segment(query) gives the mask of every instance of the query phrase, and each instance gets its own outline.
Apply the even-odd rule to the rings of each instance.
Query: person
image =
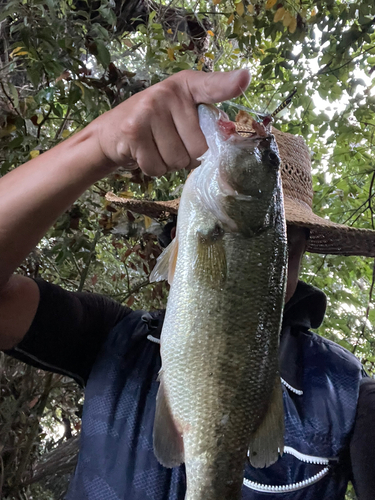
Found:
[[[92,184],[119,166],[139,167],[148,175],[156,176],[172,170],[194,167],[207,146],[198,123],[197,104],[218,102],[238,96],[250,82],[246,69],[233,72],[204,74],[185,70],[138,94],[101,116],[81,131],[49,151],[14,170],[0,179],[0,348],[10,355],[35,366],[70,376],[86,387],[79,460],[67,497],[71,500],[118,500],[183,500],[186,489],[184,466],[168,469],[161,466],[153,454],[152,431],[158,385],[157,376],[161,364],[158,344],[164,312],[133,311],[105,297],[93,294],[68,292],[50,283],[12,274],[57,218]],[[359,500],[373,499],[375,490],[375,425],[375,382],[367,376],[358,360],[343,348],[309,331],[317,328],[323,319],[326,303],[325,294],[297,280],[304,250],[375,256],[375,232],[346,228],[318,218],[311,211],[312,192],[310,166],[307,149],[302,139],[274,130],[282,162],[289,249],[287,293],[280,347],[280,373],[282,377],[286,430],[284,455],[268,469],[254,469],[247,463],[242,494],[244,499],[344,499],[348,480],[353,479]],[[238,123],[238,133],[248,133],[246,123]]]

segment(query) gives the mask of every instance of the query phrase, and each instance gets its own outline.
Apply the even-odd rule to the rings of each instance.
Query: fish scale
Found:
[[[278,374],[277,357],[285,283],[286,253],[285,225],[276,144],[269,132],[244,139],[233,132],[226,117],[213,107],[199,106],[201,126],[209,146],[201,165],[187,180],[181,199],[175,239],[161,257],[153,274],[154,279],[164,279],[167,268],[171,286],[161,340],[162,365],[154,428],[154,448],[156,456],[163,465],[174,467],[185,461],[187,481],[186,500],[235,500],[240,498],[246,456],[250,447],[250,459],[255,466],[269,465],[276,461],[283,446],[283,410],[280,380]]]

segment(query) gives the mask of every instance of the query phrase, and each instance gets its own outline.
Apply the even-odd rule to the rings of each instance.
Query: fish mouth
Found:
[[[259,142],[272,136],[270,124],[266,125],[253,119],[251,125],[254,131],[248,131],[246,137],[238,133],[236,127],[235,123],[230,120],[228,116],[223,110],[219,110],[216,106],[204,104],[199,106],[198,109],[200,117],[200,123],[202,128],[202,122],[209,117],[216,123],[215,127],[221,138],[224,142],[229,141],[235,144],[240,144],[245,146],[243,147],[255,148]]]
[[[220,111],[220,116],[217,121],[217,126],[221,133],[223,139],[227,140],[235,138],[241,142],[241,140],[249,140],[256,143],[257,142],[268,138],[272,135],[270,125],[271,124],[265,125],[253,119],[251,125],[254,131],[249,131],[246,137],[243,136],[238,133],[234,122],[230,121],[228,116],[224,112]]]
[[[218,120],[218,127],[222,135],[223,140],[232,144],[246,148],[252,149],[251,148],[255,149],[261,142],[269,140],[275,137],[273,135],[270,131],[263,135],[259,135],[256,131],[251,133],[245,137],[241,135],[237,132],[232,121],[228,123],[234,126],[234,131],[231,126],[226,126],[229,124],[223,120]]]

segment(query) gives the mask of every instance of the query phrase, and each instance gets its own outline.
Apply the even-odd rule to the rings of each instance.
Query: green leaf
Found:
[[[98,10],[100,14],[111,26],[115,26],[117,21],[116,15],[115,14],[113,10],[109,5],[105,6],[106,5],[101,5],[101,6]]]
[[[262,65],[266,65],[270,63],[274,60],[274,56],[271,54],[269,55],[268,55],[262,59],[260,64]]]
[[[12,140],[8,145],[9,148],[12,149],[18,148],[23,142],[24,138],[23,136],[19,136]]]
[[[176,64],[178,65],[177,66],[179,70],[182,70],[191,69],[191,67],[189,63],[184,62],[180,62]]]
[[[75,104],[81,99],[82,93],[81,89],[79,86],[72,84],[70,87],[69,95],[68,96],[68,105],[71,107]]]
[[[53,107],[53,111],[58,117],[62,118],[64,113],[62,106],[58,103],[55,103]]]
[[[270,77],[272,73],[273,67],[272,65],[268,65],[267,67],[266,65],[262,72],[262,79],[263,77],[266,81]]]
[[[32,66],[27,69],[27,73],[28,77],[32,84],[34,88],[37,88],[38,87],[41,80],[41,77],[42,75],[38,66],[34,65],[35,66]]]
[[[105,69],[106,69],[111,61],[111,57],[109,51],[105,45],[100,41],[98,41],[97,44],[97,56],[96,56],[98,60],[102,65]]]
[[[19,102],[18,92],[16,88],[13,84],[9,82],[8,85],[11,96],[13,101],[13,105],[18,108]]]

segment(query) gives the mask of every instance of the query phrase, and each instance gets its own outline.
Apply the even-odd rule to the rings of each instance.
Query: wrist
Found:
[[[106,156],[101,146],[100,139],[100,125],[99,127],[96,119],[70,139],[71,143],[69,145],[75,153],[76,157],[81,157],[83,166],[89,168],[94,177],[97,177],[97,180],[110,174],[117,168],[117,165]]]

